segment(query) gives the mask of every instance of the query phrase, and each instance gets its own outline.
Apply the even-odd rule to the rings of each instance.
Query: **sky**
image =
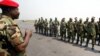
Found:
[[[18,2],[20,6],[19,7],[20,15],[19,19],[22,20],[32,20],[37,19],[41,17],[45,18],[43,19],[48,18],[46,19],[53,18],[53,20],[56,16],[57,17],[59,21],[60,20],[64,17],[65,17],[67,21],[69,18],[70,17],[75,18],[73,17],[78,17],[78,19],[81,18],[83,18],[84,21],[86,18],[87,17],[91,18],[93,16],[97,17],[96,18],[97,21],[100,16],[100,0],[13,0],[17,2]]]

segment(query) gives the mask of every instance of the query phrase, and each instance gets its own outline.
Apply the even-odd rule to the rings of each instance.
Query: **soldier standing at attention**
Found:
[[[87,28],[88,32],[87,30],[88,34],[88,35],[86,43],[86,47],[88,47],[88,42],[89,44],[90,39],[92,39],[92,50],[94,50],[95,41],[96,35],[96,25],[94,21],[95,19],[95,17],[92,17],[91,20],[92,21],[88,23]]]
[[[77,36],[77,24],[78,22],[77,17],[73,18],[75,19],[74,24],[74,40]]]
[[[74,41],[74,21],[73,23],[72,18],[70,18],[67,24],[67,28],[68,36],[68,41],[69,43],[71,38],[72,40],[72,44]]]
[[[44,34],[47,35],[48,35],[48,24],[47,19],[45,19],[44,24]]]
[[[38,32],[38,24],[36,19],[34,24],[36,33]]]
[[[80,46],[82,46],[83,40],[83,36],[84,32],[83,34],[84,28],[83,30],[84,26],[82,22],[82,19],[80,19],[77,25],[78,30],[76,31],[78,31],[77,34],[77,40],[76,42],[78,45],[79,41],[80,38]]]
[[[41,28],[40,23],[40,19],[39,17],[38,24],[38,33],[41,33]]]
[[[2,10],[2,16],[0,20],[0,56],[25,56],[25,50],[29,42],[29,40],[32,34],[32,32],[28,30],[26,30],[24,38],[23,35],[22,37],[21,31],[18,26],[14,21],[16,18],[17,20],[19,15],[18,6],[19,6],[18,3],[15,2],[11,0],[1,0],[0,3],[0,7]]]
[[[61,20],[60,29],[61,40],[64,40],[62,39],[66,40],[66,31],[67,25],[65,21],[65,18],[64,18]]]
[[[97,34],[99,35],[98,40],[98,44],[100,47],[100,17],[99,20],[97,23]]]
[[[44,34],[44,22],[43,17],[41,17],[40,24],[41,35],[42,34]]]
[[[52,32],[53,28],[52,30],[53,24],[52,18],[50,18],[49,25],[49,35],[52,36]]]
[[[53,33],[56,38],[58,34],[58,30],[59,22],[57,19],[56,17],[53,23],[53,31],[54,29]]]
[[[85,22],[84,23],[84,34],[83,38],[84,38],[83,40],[84,42],[86,37],[87,39],[87,26],[89,22],[88,20],[90,19],[87,17]]]

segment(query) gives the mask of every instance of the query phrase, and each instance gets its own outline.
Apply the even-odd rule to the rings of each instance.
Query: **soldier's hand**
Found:
[[[25,34],[27,37],[27,34],[30,38],[32,35],[32,30],[26,29]]]

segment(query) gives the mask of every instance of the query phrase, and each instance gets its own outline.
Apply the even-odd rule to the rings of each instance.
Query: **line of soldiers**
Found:
[[[60,25],[60,32],[61,40],[66,41],[67,39],[67,41],[72,43],[79,44],[81,47],[84,41],[85,42],[86,40],[86,43],[85,47],[88,47],[89,41],[92,40],[92,50],[94,50],[94,46],[96,43],[97,40],[99,47],[100,45],[100,17],[98,22],[95,22],[95,17],[92,17],[90,22],[88,17],[87,16],[86,21],[83,22],[81,17],[78,22],[77,17],[73,18],[76,20],[74,22],[72,18],[69,18],[68,22],[65,22],[65,18],[62,18],[61,22],[59,24],[59,22],[56,17],[54,21],[53,22],[51,17],[49,23],[46,18],[44,21],[42,16],[38,21],[36,19],[34,24],[36,31],[36,33],[39,33],[44,35],[58,37],[59,35],[59,29],[58,31]]]

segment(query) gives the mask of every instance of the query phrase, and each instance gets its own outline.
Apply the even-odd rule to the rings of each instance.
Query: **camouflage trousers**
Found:
[[[92,40],[92,48],[94,48],[95,43],[95,39],[96,35],[92,35],[88,34],[86,44],[87,47],[90,40]]]
[[[80,39],[80,44],[81,46],[83,42],[84,37],[83,39],[84,34],[81,32],[80,31],[77,35],[77,39],[76,44],[78,44],[79,42]]]
[[[68,32],[68,41],[69,43],[71,38],[72,39],[72,43],[73,43],[75,38],[74,37],[74,33],[72,32]]]
[[[44,30],[44,35],[48,35],[48,27],[45,27]]]
[[[66,40],[66,30],[63,30],[63,31],[60,29],[61,40],[64,40],[62,39]]]

